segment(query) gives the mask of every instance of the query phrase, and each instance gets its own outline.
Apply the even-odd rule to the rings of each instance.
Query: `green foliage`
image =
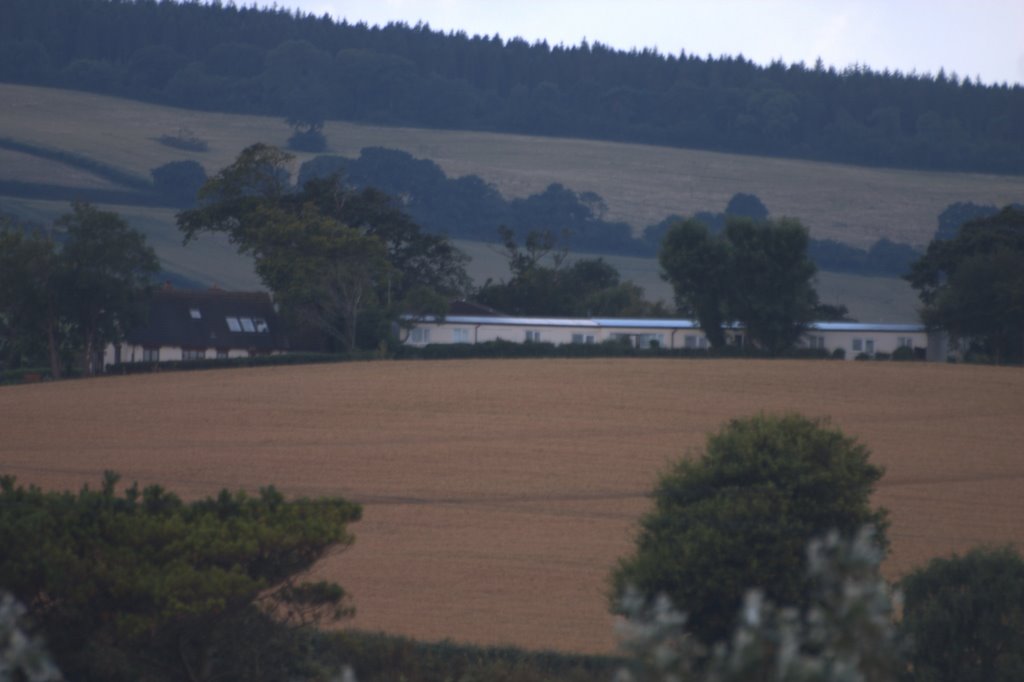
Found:
[[[659,255],[663,276],[672,283],[680,311],[696,317],[713,347],[720,348],[726,344],[723,326],[729,319],[743,323],[750,341],[770,354],[778,354],[794,346],[817,311],[818,299],[811,281],[817,269],[807,256],[807,232],[798,222],[790,219],[757,223],[745,218],[729,218],[724,234],[713,235],[704,224],[692,219],[673,225],[665,235]]]
[[[884,554],[867,527],[851,539],[843,539],[835,532],[811,541],[807,549],[808,600],[804,608],[784,608],[765,600],[762,590],[751,589],[746,592],[736,626],[729,637],[708,648],[693,640],[686,629],[687,615],[677,612],[666,597],[649,607],[638,594],[627,595],[621,608],[629,618],[619,627],[623,647],[631,656],[631,664],[618,679],[625,681],[722,682],[853,682],[897,680],[906,668],[904,647],[892,619],[899,602],[877,570]]]
[[[954,77],[878,72],[857,64],[842,70],[778,62],[760,66],[741,56],[663,55],[651,50],[620,51],[601,44],[559,45],[435,30],[419,25],[370,26],[282,8],[184,2],[110,2],[106,0],[4,0],[5,20],[0,26],[0,75],[4,81],[92,89],[179,106],[282,117],[311,111],[324,118],[402,126],[465,129],[588,138],[875,165],[1012,173],[1024,169],[1024,131],[1020,112],[1022,89]],[[68,17],[56,25],[52,17]]]
[[[56,226],[65,232],[65,241],[60,254],[60,303],[64,317],[74,328],[82,348],[84,372],[90,375],[102,370],[102,354],[105,343],[118,340],[145,315],[145,304],[152,287],[152,280],[159,269],[159,261],[141,233],[133,229],[117,214],[96,209],[90,205],[76,202],[72,206],[72,212],[59,218]]]
[[[1024,210],[1007,207],[996,215],[977,219],[963,225],[954,239],[932,241],[925,255],[914,264],[907,279],[918,292],[923,305],[922,316],[928,327],[944,329],[967,348],[994,357],[996,362],[1021,362],[1024,358]]]
[[[209,143],[195,135],[192,131],[182,127],[176,134],[167,134],[161,135],[157,141],[166,146],[187,151],[200,152],[204,152],[209,150]]]
[[[488,281],[474,296],[478,302],[508,314],[516,315],[589,317],[594,316],[647,317],[665,316],[667,312],[658,304],[652,304],[644,299],[642,288],[629,281],[623,282],[617,270],[602,259],[582,259],[565,266],[568,253],[551,230],[528,231],[522,247],[517,243],[514,231],[503,225],[499,230],[512,276],[509,281],[498,284]]]
[[[1006,682],[1024,679],[1024,561],[1011,547],[992,549],[975,549],[962,556],[936,559],[905,576],[899,584],[906,597],[902,626],[912,642],[914,679],[919,682]]]
[[[869,463],[867,448],[821,421],[792,415],[778,417],[762,416],[733,420],[709,438],[702,456],[680,460],[663,474],[654,492],[655,508],[642,518],[634,554],[620,561],[612,576],[612,602],[615,606],[632,585],[651,603],[662,592],[688,614],[691,631],[701,643],[709,644],[727,637],[733,629],[744,591],[752,586],[763,590],[766,598],[780,605],[806,607],[810,595],[804,550],[809,540],[834,529],[848,536],[867,523],[879,529],[879,541],[885,546],[886,511],[871,509],[869,497],[883,470]]]
[[[454,682],[496,681],[509,682],[607,682],[622,661],[618,658],[580,655],[499,647],[484,647],[454,643],[449,641],[430,643],[381,634],[348,631],[343,633],[324,634],[319,640],[315,653],[323,668],[336,670],[349,666],[359,682],[385,682],[399,680],[410,682],[433,682],[437,680],[450,680]]]
[[[328,552],[349,545],[352,540],[346,525],[360,518],[360,508],[341,499],[287,500],[273,488],[262,489],[258,497],[224,491],[217,496],[187,504],[158,486],[127,488],[121,496],[114,491],[119,477],[108,471],[99,490],[82,489],[79,493],[49,493],[16,485],[13,476],[0,478],[0,544],[6,549],[0,565],[0,582],[25,604],[33,621],[41,626],[61,667],[73,679],[212,679],[227,672],[246,672],[245,679],[278,679],[295,666],[292,640],[280,639],[279,623],[298,626],[348,613],[344,593],[337,585],[301,585],[299,577]]]
[[[190,207],[195,205],[198,192],[207,179],[206,172],[198,162],[190,160],[172,162],[162,165],[151,170],[154,191],[174,206],[183,207]]]
[[[350,353],[361,345],[373,347],[390,335],[390,326],[407,304],[421,308],[425,301],[452,298],[464,294],[470,284],[464,268],[467,258],[443,237],[425,234],[383,193],[370,189],[356,191],[346,187],[338,176],[307,180],[300,189],[291,188],[287,168],[292,156],[271,146],[257,144],[243,150],[236,161],[211,178],[200,190],[200,208],[179,213],[178,224],[188,242],[204,232],[224,232],[240,251],[254,255],[258,275],[285,308],[285,317],[316,331]],[[360,334],[359,320],[364,317],[373,321],[373,334]]]
[[[41,639],[28,634],[24,623],[25,607],[6,592],[0,591],[0,680],[24,680],[28,682],[56,682],[63,678]]]

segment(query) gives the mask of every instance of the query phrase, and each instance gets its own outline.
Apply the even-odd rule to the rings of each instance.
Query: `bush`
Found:
[[[965,555],[933,560],[928,565],[909,574],[899,583],[906,597],[902,626],[913,644],[912,659],[915,679],[924,682],[982,682],[1024,680],[1024,561],[1012,548],[974,549]]]
[[[725,638],[734,628],[744,591],[751,586],[762,589],[767,599],[781,605],[805,607],[809,598],[804,551],[809,540],[833,529],[850,536],[865,524],[879,528],[878,540],[885,546],[886,511],[869,507],[870,495],[883,470],[868,462],[868,449],[822,422],[797,415],[763,416],[734,420],[708,439],[703,456],[681,460],[662,476],[654,493],[655,508],[642,518],[634,555],[620,561],[611,578],[613,610],[631,585],[650,603],[662,592],[690,616],[690,628],[700,642],[711,643]]]
[[[892,360],[899,361],[911,361],[917,359],[914,349],[908,346],[903,346],[896,349],[892,354]]]
[[[846,356],[846,351],[843,347],[838,347],[833,350],[831,355],[833,359],[841,360],[845,360]]]
[[[199,138],[188,129],[180,129],[176,135],[170,135],[166,134],[159,137],[158,142],[166,146],[187,151],[202,152],[208,151],[209,146],[206,141]]]
[[[720,641],[711,649],[697,645],[685,631],[686,615],[675,611],[667,599],[660,600],[653,609],[644,608],[642,601],[634,598],[623,606],[630,618],[619,626],[623,647],[632,655],[629,668],[620,674],[619,681],[645,680],[671,682],[698,680],[721,682],[838,682],[895,680],[906,668],[903,645],[892,621],[895,600],[878,570],[883,553],[873,539],[870,528],[863,528],[854,539],[844,540],[835,532],[808,545],[809,607],[803,610],[785,609],[765,600],[759,589],[747,590],[738,626],[729,639]]]
[[[295,151],[316,153],[325,151],[327,148],[327,142],[325,137],[319,129],[312,129],[308,130],[297,130],[288,139],[287,144],[288,148]]]

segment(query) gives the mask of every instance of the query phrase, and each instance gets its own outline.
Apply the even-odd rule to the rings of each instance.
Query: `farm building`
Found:
[[[496,315],[453,315],[442,318],[406,318],[409,328],[403,331],[403,343],[421,347],[430,344],[467,343],[473,344],[501,340],[515,342],[545,342],[557,345],[574,343],[593,344],[619,340],[640,348],[655,347],[670,349],[705,349],[710,344],[696,321],[681,319],[570,318],[517,317]],[[803,348],[820,349],[832,352],[841,347],[849,360],[861,355],[890,354],[904,346],[923,354],[928,346],[928,334],[924,325],[845,322],[818,322],[811,324],[801,343]],[[729,345],[743,346],[744,341],[743,327],[733,324],[725,330]]]
[[[107,345],[104,355],[104,365],[127,363],[195,360],[209,358],[232,358],[281,353],[285,350],[285,343],[271,299],[266,292],[229,292],[217,289],[189,290],[164,289],[153,293],[145,323],[127,334],[124,343]]]

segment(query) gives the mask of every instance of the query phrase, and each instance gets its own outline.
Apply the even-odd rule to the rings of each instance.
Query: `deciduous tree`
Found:
[[[634,554],[622,560],[612,574],[612,602],[615,606],[631,585],[650,602],[663,593],[688,616],[688,628],[700,641],[708,645],[727,637],[735,626],[745,589],[758,588],[770,601],[783,606],[806,607],[809,597],[805,547],[811,539],[833,530],[849,538],[866,524],[878,528],[878,540],[885,546],[886,511],[870,506],[870,495],[883,470],[869,463],[867,448],[823,422],[796,415],[762,416],[733,420],[709,438],[703,454],[678,461],[661,478],[654,492],[655,508],[642,518]]]
[[[917,291],[923,304],[922,315],[924,322],[932,328],[943,329],[966,346],[990,355],[998,363],[1024,360],[1024,210],[1007,207],[996,215],[977,219],[964,224],[954,239],[933,240],[924,256],[914,263],[906,278]]]
[[[746,218],[729,217],[724,233],[715,236],[701,222],[691,219],[673,225],[665,235],[659,255],[663,276],[672,283],[680,311],[696,317],[713,347],[720,348],[725,345],[724,323],[734,320],[743,324],[748,338],[755,346],[771,354],[783,352],[795,344],[813,317],[818,300],[811,281],[817,269],[807,256],[808,239],[806,230],[796,221],[790,219],[756,222]]]

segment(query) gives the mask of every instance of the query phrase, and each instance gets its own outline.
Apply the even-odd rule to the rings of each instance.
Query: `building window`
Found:
[[[526,342],[539,342],[541,339],[539,331],[531,330],[525,330],[525,338]]]
[[[874,339],[866,339],[864,348],[866,353],[871,354],[875,352]]]
[[[198,320],[202,318],[201,311],[197,308],[190,308],[189,312],[191,319]]]
[[[594,335],[578,333],[572,333],[572,344],[595,344],[595,339]]]
[[[159,362],[159,348],[144,348],[142,352],[142,361],[148,363],[153,362],[151,363]]]
[[[689,349],[707,349],[707,341],[706,337],[699,335],[686,335],[684,338],[684,348]]]
[[[236,317],[225,317],[230,332],[241,332],[242,328],[238,318]]]
[[[903,348],[913,348],[913,337],[898,337],[898,347]]]
[[[854,338],[852,342],[852,351],[863,351],[863,339],[859,338]]]
[[[808,348],[813,349],[825,349],[825,340],[823,336],[819,335],[807,335],[807,344]]]
[[[453,328],[453,343],[470,343],[469,333],[469,329],[459,328]]]
[[[638,334],[637,339],[637,347],[642,349],[655,348],[660,348],[663,343],[663,334]]]
[[[182,349],[182,360],[185,361],[196,360],[200,360],[205,359],[205,349],[193,350],[195,349]]]
[[[256,331],[256,328],[252,318],[244,317],[239,318],[240,323],[244,332],[252,333]]]
[[[217,349],[216,354],[217,359],[228,359],[229,355],[229,351],[226,349]]]
[[[426,344],[430,343],[430,330],[422,328],[414,328],[410,331],[409,340],[410,343],[419,344]]]
[[[254,327],[257,333],[269,333],[269,328],[267,322],[262,318],[253,318]]]

